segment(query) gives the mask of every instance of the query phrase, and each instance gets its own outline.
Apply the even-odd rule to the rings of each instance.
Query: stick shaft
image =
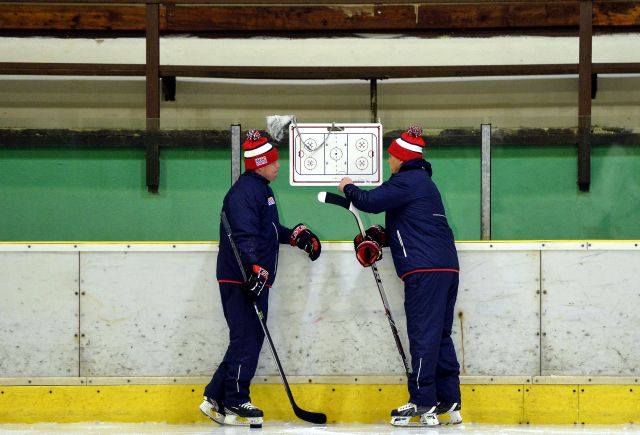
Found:
[[[411,372],[407,357],[402,344],[395,321],[393,318],[376,263],[374,262],[371,267],[382,301],[385,310],[385,314],[388,319],[397,349],[401,357],[402,361],[407,377],[409,377]],[[360,217],[359,210],[345,197],[329,192],[320,192],[318,195],[318,200],[325,203],[337,205],[350,211],[354,217],[358,226],[359,230],[363,237],[366,233]]]

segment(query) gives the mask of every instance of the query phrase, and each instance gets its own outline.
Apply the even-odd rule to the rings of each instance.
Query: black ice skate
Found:
[[[435,406],[419,406],[412,403],[407,403],[407,404],[391,411],[391,424],[397,426],[435,426],[439,425]],[[419,422],[410,422],[413,417],[419,417]]]
[[[215,422],[219,424],[224,424],[225,416],[223,408],[221,403],[219,404],[216,400],[205,397],[199,408],[203,414]]]
[[[225,418],[224,423],[229,425],[248,426],[251,428],[261,428],[263,421],[263,411],[256,407],[249,401],[238,406],[225,406],[224,410],[225,414]]]
[[[454,424],[458,424],[462,423],[462,418],[460,413],[461,407],[460,403],[441,403],[439,402],[436,407],[436,414],[439,416],[444,414],[448,414],[450,420],[440,420],[440,425]]]

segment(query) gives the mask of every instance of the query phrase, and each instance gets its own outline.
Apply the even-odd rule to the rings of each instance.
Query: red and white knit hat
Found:
[[[408,128],[406,132],[402,133],[400,138],[395,139],[389,146],[388,152],[392,155],[403,161],[406,161],[417,158],[422,158],[422,149],[426,144],[422,137],[422,128],[418,126],[413,125]]]
[[[246,140],[242,145],[245,168],[247,170],[254,170],[272,163],[278,160],[278,154],[276,148],[269,143],[266,137],[261,137],[259,130],[249,130],[246,135]]]

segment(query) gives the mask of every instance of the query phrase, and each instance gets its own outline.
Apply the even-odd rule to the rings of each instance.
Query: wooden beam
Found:
[[[66,75],[71,76],[75,75],[88,76],[144,76],[146,69],[145,64],[110,64],[80,63],[50,63],[28,62],[0,62],[0,74],[9,75]]]
[[[184,6],[172,5],[167,7],[167,25],[169,30],[180,32],[193,32],[240,31],[253,32],[312,31],[356,31],[413,30],[417,29],[416,8],[412,5],[317,6],[293,7],[271,6],[267,7],[255,6],[238,7]]]
[[[161,74],[171,76],[259,79],[278,79],[301,80],[310,79],[321,80],[344,79],[360,79],[364,80],[433,77],[506,76],[521,75],[578,74],[578,64],[535,64],[533,65],[471,65],[449,66],[429,66],[383,67],[372,66],[360,67],[353,66],[337,67],[288,67],[234,66],[202,66],[164,65],[160,67]]]
[[[463,4],[445,4],[423,5],[419,6],[419,18],[418,29],[500,29],[525,28],[578,27],[578,3],[569,1],[558,1],[547,3],[532,4],[522,3],[497,3],[473,5]]]
[[[239,5],[263,5],[267,6],[278,5],[287,5],[291,6],[304,5],[351,5],[372,4],[376,3],[371,0],[257,0],[0,0],[0,3],[10,4],[25,3],[56,4],[169,4],[201,4],[230,6]],[[424,4],[463,4],[476,5],[496,3],[531,4],[550,3],[554,3],[554,0],[385,0],[384,4],[413,4],[417,5]],[[635,2],[639,0],[594,0],[594,4],[600,4],[630,2]],[[562,1],[578,3],[581,0],[560,0]]]
[[[161,76],[231,78],[321,80],[346,79],[378,80],[408,78],[447,77],[514,76],[547,75],[577,75],[579,71],[578,64],[535,64],[531,65],[476,65],[442,66],[390,67],[291,67],[217,66],[169,65],[159,65]],[[145,76],[147,71],[146,66],[142,64],[95,64],[73,63],[44,63],[0,62],[0,75],[56,75],[79,76]],[[640,63],[593,63],[591,68],[594,74],[640,74]]]
[[[0,28],[7,30],[88,30],[143,31],[145,27],[145,9],[143,5],[137,6],[115,5],[96,5],[92,6],[84,5],[26,5],[0,4]]]
[[[147,130],[154,131],[159,130],[160,124],[160,80],[159,65],[160,61],[159,48],[159,4],[148,4],[146,7],[146,108]],[[157,142],[148,142],[146,150],[146,182],[148,190],[153,193],[158,193],[160,168],[159,159],[159,146]]]
[[[147,131],[143,129],[44,129],[0,128],[0,149],[63,148],[107,149],[128,148],[145,149],[148,142],[158,143],[160,148],[187,149],[222,149],[229,150],[229,130],[175,130]],[[577,130],[573,128],[545,129],[541,128],[508,128],[502,129],[494,127],[490,147],[561,147],[578,141]],[[477,149],[481,146],[481,130],[477,128],[452,128],[428,131],[429,147],[473,147]],[[614,128],[594,132],[592,136],[592,145],[605,146],[612,145],[638,148],[640,141],[640,134],[632,129]],[[383,140],[387,146],[393,140],[398,138],[404,130],[386,131]],[[288,131],[279,143],[288,143]]]
[[[191,2],[173,2],[160,6],[160,30],[171,32],[241,32],[260,33],[318,31],[350,32],[363,31],[391,31],[500,30],[508,32],[523,29],[546,29],[579,28],[579,2],[575,0],[514,2],[496,1],[491,2],[425,3],[375,4],[369,0],[369,4],[335,4],[293,5],[289,6],[262,4],[224,6],[220,3],[196,5]],[[7,31],[51,32],[60,31],[88,32],[87,37],[93,31],[123,32],[125,31],[145,31],[145,5],[122,5],[104,0],[105,4],[83,5],[56,4],[50,0],[53,4],[20,4],[0,2],[0,30]],[[640,27],[640,1],[612,1],[595,3],[593,11],[593,25],[601,30],[608,29]]]
[[[581,191],[589,191],[590,185],[591,141],[591,116],[592,102],[591,98],[592,92],[592,15],[593,5],[592,0],[582,0],[580,4],[579,60],[579,74],[578,135],[578,186]]]

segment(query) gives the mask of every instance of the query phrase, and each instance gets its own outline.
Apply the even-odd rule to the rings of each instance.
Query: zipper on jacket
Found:
[[[402,238],[400,234],[399,230],[395,230],[397,231],[398,238],[404,254],[405,259],[407,256],[407,255],[403,242]]]

